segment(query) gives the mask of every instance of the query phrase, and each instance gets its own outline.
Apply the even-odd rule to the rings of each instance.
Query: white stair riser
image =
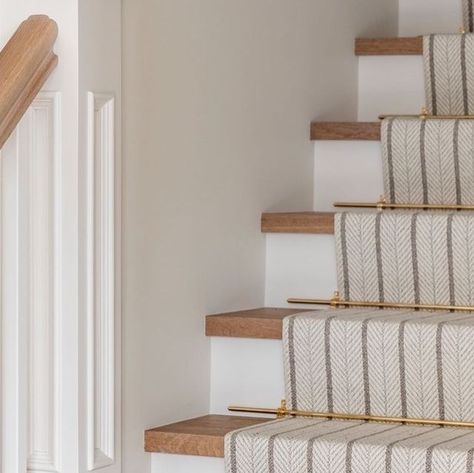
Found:
[[[424,80],[423,75],[423,60],[421,56],[371,56],[359,58],[359,102],[358,121],[375,121],[380,114],[417,114],[425,104]]]
[[[383,192],[382,173],[381,146],[380,142],[364,141],[315,141],[314,187],[314,209],[321,211],[334,211],[333,205],[334,201],[362,201],[375,202]]]
[[[194,456],[157,454],[151,454],[151,473],[224,473],[225,469],[223,458],[214,458]]]
[[[336,287],[336,271],[334,237],[330,235],[280,234],[267,234],[266,239],[266,280],[265,303],[266,307],[288,307],[286,301],[288,297],[321,298],[331,297]]]
[[[227,409],[230,404],[236,405],[266,407],[278,406],[284,395],[283,360],[282,355],[282,342],[278,340],[263,340],[213,337],[211,341],[211,389],[210,410],[211,414],[229,414]]]
[[[399,0],[399,36],[411,36],[423,34],[440,33],[454,33],[458,31],[462,24],[462,4],[461,0]]]

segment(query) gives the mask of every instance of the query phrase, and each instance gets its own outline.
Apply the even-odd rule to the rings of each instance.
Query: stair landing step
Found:
[[[261,231],[264,233],[288,233],[311,234],[334,234],[334,212],[284,212],[282,213],[263,213],[261,220]]]
[[[213,457],[224,457],[224,436],[231,431],[256,425],[266,422],[270,419],[260,418],[236,416],[211,415],[200,417],[148,430],[145,433],[145,451],[152,453],[159,453],[189,455]]]
[[[380,122],[327,122],[319,121],[311,123],[311,140],[343,140],[380,141],[381,137],[381,127]]]
[[[273,339],[277,340],[282,338],[282,320],[286,317],[295,314],[308,311],[303,309],[271,308],[259,308],[255,309],[220,314],[208,315],[206,318],[206,336],[243,338],[268,339]]]
[[[383,38],[359,38],[355,40],[355,55],[360,56],[389,55],[423,55],[423,36],[418,36],[416,37],[405,37]]]

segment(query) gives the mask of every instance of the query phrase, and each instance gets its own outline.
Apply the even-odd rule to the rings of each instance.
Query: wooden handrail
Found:
[[[57,24],[46,15],[35,15],[30,17],[22,23],[0,53],[0,150],[58,63],[58,59],[52,50],[58,34]]]

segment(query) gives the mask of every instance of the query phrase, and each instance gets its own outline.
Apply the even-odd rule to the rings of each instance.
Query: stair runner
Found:
[[[464,28],[466,32],[474,32],[474,0],[463,0],[463,22]]]
[[[473,312],[358,309],[332,309],[293,315],[284,320],[283,333],[286,398],[290,409],[312,411],[474,422],[474,316]],[[474,212],[431,212],[387,211],[383,212],[350,212],[337,215],[335,228],[338,284],[343,300],[474,306]],[[474,469],[474,429],[465,428],[317,419],[297,417],[280,419],[227,434],[225,441],[227,473],[472,473]],[[390,118],[383,121],[382,132],[385,195],[390,203],[459,204],[474,205],[474,122],[467,119],[436,119]],[[429,112],[434,115],[468,115],[474,112],[474,34],[431,35],[424,38],[426,90]],[[465,24],[473,31],[472,0],[464,0]]]

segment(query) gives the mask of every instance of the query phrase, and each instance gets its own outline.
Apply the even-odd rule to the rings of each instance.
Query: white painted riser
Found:
[[[265,306],[270,307],[287,307],[286,301],[288,297],[298,297],[308,298],[331,296],[336,288],[335,254],[334,237],[330,235],[304,235],[282,234],[272,234],[266,236],[266,285]]]
[[[399,36],[413,36],[422,34],[439,33],[450,33],[457,32],[461,26],[462,22],[462,4],[461,0],[399,0]]]
[[[224,462],[223,458],[213,458],[193,456],[158,454],[151,454],[151,473],[225,473]]]
[[[425,104],[424,79],[423,74],[423,58],[419,56],[402,56],[372,57],[359,57],[359,98],[358,121],[376,121],[380,114],[417,114]]]
[[[279,406],[280,400],[284,398],[284,387],[282,345],[280,340],[231,339],[218,337],[211,340],[211,393],[210,412],[214,414],[229,414],[227,407],[231,405],[237,405],[267,407]]]
[[[314,164],[314,209],[322,211],[334,211],[333,203],[337,201],[366,201],[371,202],[376,201],[383,192],[382,173],[381,146],[380,142],[366,141],[316,141],[314,147],[315,151]]]

